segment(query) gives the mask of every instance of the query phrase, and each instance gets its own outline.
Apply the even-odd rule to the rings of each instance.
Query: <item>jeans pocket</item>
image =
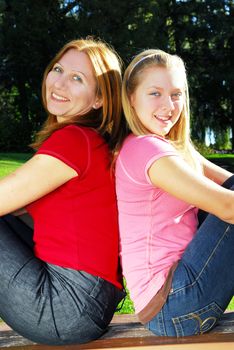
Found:
[[[194,312],[184,315],[177,317],[171,319],[174,325],[177,337],[192,335],[202,334],[212,329],[218,321],[222,314],[223,314],[223,310],[214,302],[213,302],[208,305]]]
[[[99,278],[98,279],[93,289],[89,295],[87,293],[86,300],[84,306],[84,311],[88,316],[96,325],[99,329],[105,330],[108,324],[109,318],[107,321],[107,315],[109,306],[115,301],[111,301],[109,290],[109,283],[105,282],[103,279]],[[113,315],[112,313],[111,317],[111,319]]]

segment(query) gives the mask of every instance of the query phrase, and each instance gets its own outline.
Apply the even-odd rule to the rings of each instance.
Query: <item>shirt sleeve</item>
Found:
[[[90,151],[89,142],[88,138],[84,130],[77,126],[71,125],[62,128],[53,132],[49,138],[45,140],[36,153],[37,154],[44,154],[52,156],[60,160],[72,168],[80,175],[84,174],[88,168],[89,162],[89,155]]]
[[[148,171],[152,164],[157,160],[163,157],[168,156],[178,156],[178,153],[174,147],[166,140],[152,135],[153,136],[132,136],[124,145],[120,153],[120,160],[121,164],[124,169],[126,175],[136,182],[140,184],[144,184],[151,183],[148,175]]]

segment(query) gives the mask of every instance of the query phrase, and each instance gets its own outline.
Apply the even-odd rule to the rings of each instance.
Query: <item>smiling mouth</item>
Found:
[[[66,102],[70,100],[62,96],[58,95],[53,92],[52,92],[51,96],[53,100],[55,100],[61,102]]]
[[[155,118],[163,122],[165,122],[169,121],[172,117],[173,116],[169,116],[163,117],[159,115],[154,115]]]

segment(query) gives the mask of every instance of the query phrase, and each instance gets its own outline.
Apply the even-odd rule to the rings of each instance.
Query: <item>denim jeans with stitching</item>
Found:
[[[149,322],[145,326],[157,335],[164,336],[174,336],[179,337],[200,334],[204,333],[210,330],[215,326],[222,315],[234,294],[234,226],[223,221],[213,215],[209,214],[206,218],[203,214],[203,221],[199,227],[195,236],[186,249],[175,271],[172,283],[172,287],[167,300],[160,312]],[[224,187],[234,190],[234,175],[223,184]]]
[[[124,292],[103,279],[83,271],[78,271],[46,263],[35,257],[32,248],[32,230],[19,219],[11,215],[0,217],[0,317],[16,331],[23,336],[35,342],[56,345],[83,343],[96,339],[104,333],[110,321],[119,302],[124,297]]]

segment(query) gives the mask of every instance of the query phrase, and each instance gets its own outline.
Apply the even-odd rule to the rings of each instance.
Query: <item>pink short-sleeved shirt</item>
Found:
[[[185,249],[195,234],[197,226],[197,208],[170,195],[152,184],[148,176],[148,171],[151,165],[161,157],[170,156],[179,156],[174,147],[166,140],[153,135],[141,136],[130,135],[125,141],[117,160],[116,167],[116,185],[119,215],[120,241],[120,251],[123,273],[126,279],[127,285],[137,313],[143,309],[162,287],[173,264],[179,260]],[[168,175],[173,176],[173,173]]]

